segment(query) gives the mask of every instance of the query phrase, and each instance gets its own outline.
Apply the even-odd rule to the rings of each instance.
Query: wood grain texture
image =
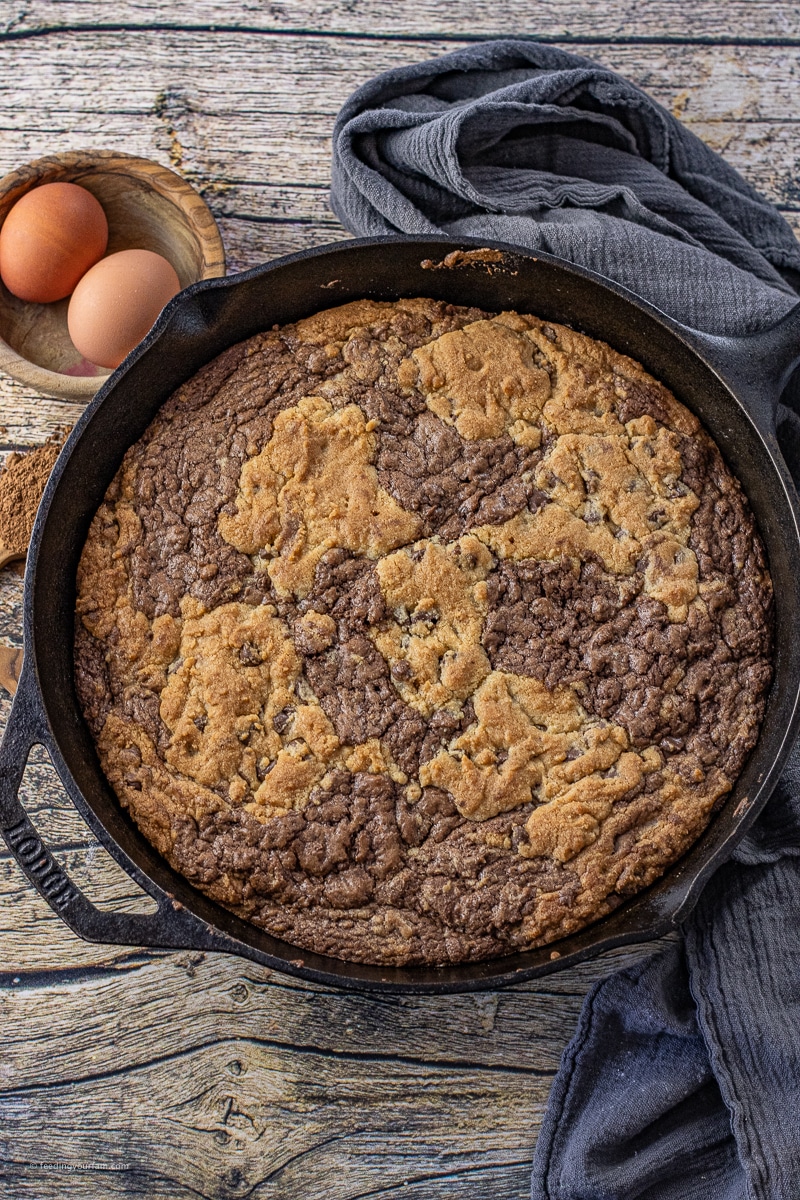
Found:
[[[621,0],[595,7],[580,0],[542,0],[535,4],[513,0],[473,0],[469,3],[428,0],[380,5],[329,0],[277,0],[231,4],[223,0],[194,0],[177,11],[171,0],[148,0],[147,5],[130,0],[110,5],[101,0],[40,0],[11,2],[3,4],[1,30],[19,38],[65,28],[190,27],[207,31],[238,29],[279,32],[323,32],[327,34],[359,34],[366,37],[437,35],[452,39],[526,35],[543,39],[586,38],[616,40],[703,42],[743,41],[777,43],[800,41],[800,13],[796,5],[786,0],[700,0],[690,6],[670,0],[648,0],[647,4]]]
[[[109,1200],[130,1196],[155,1200],[404,1197],[414,1200],[484,1200],[527,1196],[532,1147],[561,1050],[571,1036],[585,991],[613,969],[645,960],[658,946],[632,948],[504,993],[444,998],[374,997],[313,987],[226,956],[152,952],[88,945],[75,937],[30,887],[10,855],[0,852],[0,1015],[5,1043],[0,1063],[0,1194],[10,1200]],[[717,2],[546,0],[398,0],[391,5],[313,0],[191,0],[179,8],[165,0],[0,0],[0,174],[45,153],[95,145],[142,155],[170,166],[200,190],[220,224],[231,270],[345,235],[327,206],[331,125],[350,90],[381,70],[435,56],[480,36],[534,34],[593,57],[636,80],[766,193],[800,231],[798,72],[800,68],[800,8],[784,1]],[[97,843],[72,807],[43,751],[36,750],[26,772],[22,793],[34,822],[61,862],[97,905],[145,910],[150,903]],[[78,418],[82,405],[52,400],[4,377],[0,379],[0,453],[39,443]],[[0,572],[0,642],[21,644],[22,579],[11,567]],[[11,703],[0,691],[0,728]]]
[[[23,650],[9,645],[0,645],[0,685],[12,696],[16,694],[23,661]],[[11,551],[0,553],[0,563],[4,566],[11,562],[19,559],[19,554]]]
[[[167,1195],[183,1195],[182,1186],[201,1196],[359,1196],[391,1193],[409,1181],[416,1196],[525,1195],[530,1150],[564,1040],[564,1025],[574,1026],[588,979],[598,974],[598,964],[554,978],[552,987],[522,987],[499,994],[444,998],[376,997],[319,990],[219,955],[120,956],[100,970],[61,972],[49,981],[19,973],[0,990],[3,1025],[16,1033],[7,1039],[0,1075],[0,1178],[43,1184],[41,1130],[61,1162],[95,1164],[95,1172],[124,1171],[140,1180],[144,1174]],[[70,1037],[52,1038],[53,1013],[71,1014]]]

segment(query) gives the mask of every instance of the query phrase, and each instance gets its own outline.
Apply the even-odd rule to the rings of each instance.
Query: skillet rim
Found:
[[[690,356],[715,375],[767,456],[776,476],[771,482],[783,492],[794,522],[793,556],[800,547],[797,498],[771,431],[764,431],[725,379],[724,368],[708,360],[701,337],[699,347],[691,332],[615,282],[550,255],[484,239],[380,237],[336,242],[286,256],[237,275],[197,282],[171,301],[147,337],[103,386],[77,422],[63,450],[46,489],[33,534],[25,585],[24,611],[26,657],[47,735],[43,738],[70,797],[99,840],[134,880],[153,896],[192,892],[192,910],[204,925],[220,931],[226,949],[319,982],[396,991],[460,991],[499,986],[559,969],[616,945],[662,936],[689,912],[705,880],[744,835],[771,791],[800,719],[798,680],[800,649],[795,654],[795,689],[793,707],[777,754],[759,778],[757,789],[739,814],[731,833],[695,874],[670,916],[657,906],[643,926],[641,919],[626,928],[619,918],[636,911],[646,912],[648,898],[663,885],[681,874],[707,839],[708,831],[649,888],[631,898],[612,913],[572,935],[534,951],[521,951],[505,957],[441,968],[387,968],[356,964],[310,953],[268,937],[197,892],[158,855],[162,870],[180,883],[167,891],[119,843],[78,786],[51,724],[51,710],[39,670],[35,614],[39,553],[58,486],[94,417],[138,363],[169,332],[199,294],[228,290],[268,276],[277,270],[344,252],[401,246],[416,255],[428,252],[496,248],[509,258],[532,260],[619,298],[681,342]],[[254,947],[252,941],[266,941],[288,950],[287,956]],[[702,418],[718,445],[721,438],[705,414]],[[243,944],[237,935],[243,931],[262,935]],[[751,760],[757,757],[765,733],[763,724]],[[211,906],[217,921],[196,912]],[[324,308],[343,300],[326,294]],[[142,836],[125,813],[125,819],[141,840]],[[556,948],[559,958],[543,961]],[[96,762],[96,769],[107,789],[105,778]],[[777,685],[778,666],[776,658],[774,690]],[[536,965],[519,961],[538,958]],[[227,344],[249,337],[247,332]],[[757,523],[765,541],[760,518]],[[642,361],[641,352],[631,355]]]

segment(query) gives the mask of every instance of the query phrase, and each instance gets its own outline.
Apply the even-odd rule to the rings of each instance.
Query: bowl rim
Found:
[[[186,179],[157,161],[113,149],[80,148],[46,155],[19,166],[0,179],[0,228],[11,208],[24,194],[47,182],[80,182],[80,177],[117,166],[116,173],[129,176],[148,184],[152,190],[174,205],[195,234],[202,253],[202,273],[189,286],[201,281],[224,276],[226,272],[225,250],[217,223],[204,198]],[[56,399],[88,401],[113,373],[107,370],[95,376],[72,376],[40,366],[16,352],[0,334],[0,370],[14,379]]]

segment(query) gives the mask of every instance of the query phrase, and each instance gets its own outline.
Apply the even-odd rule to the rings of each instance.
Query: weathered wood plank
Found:
[[[326,223],[291,224],[267,222],[255,222],[245,219],[218,217],[218,223],[224,240],[230,272],[244,270],[281,256],[344,239],[351,236],[333,217]]]
[[[334,113],[352,89],[381,71],[432,58],[454,47],[438,38],[390,40],[222,32],[212,35],[169,29],[153,31],[59,31],[27,41],[0,42],[0,61],[15,61],[15,71],[4,71],[0,88],[2,127],[27,134],[36,131],[38,122],[52,122],[43,132],[52,136],[72,113],[83,118],[87,130],[103,131],[100,115],[105,109],[130,118],[157,113],[165,122],[182,115],[187,125],[204,117],[230,117],[238,122],[237,138],[219,149],[246,149],[247,130],[269,113],[291,118],[297,131],[312,117]],[[795,112],[799,48],[669,45],[627,45],[578,43],[568,46],[630,77],[660,101],[687,118],[782,121]],[[52,85],[46,93],[41,85],[46,76]],[[91,73],[80,68],[91,57]]]
[[[169,1043],[161,1060],[143,1068],[94,1080],[13,1093],[0,1097],[9,1166],[53,1157],[61,1161],[93,1162],[183,1184],[205,1197],[298,1195],[328,1197],[332,1179],[341,1200],[388,1192],[421,1175],[442,1196],[451,1178],[481,1169],[485,1177],[496,1167],[516,1166],[512,1195],[522,1195],[529,1170],[527,1147],[533,1142],[546,1094],[546,1080],[448,1067],[438,1071],[397,1061],[383,1069],[371,1059],[338,1055],[334,1067],[321,1054],[293,1052],[290,1065],[267,1045],[232,1038],[188,1055]],[[335,1069],[336,1088],[328,1082]]]
[[[432,0],[379,6],[322,0],[274,0],[268,5],[231,5],[222,0],[197,0],[177,10],[170,0],[151,0],[145,5],[128,0],[110,7],[101,0],[35,0],[25,3],[7,3],[0,31],[19,36],[51,29],[108,26],[134,28],[162,25],[192,27],[212,32],[221,28],[272,31],[355,33],[370,37],[390,35],[403,38],[427,34],[451,37],[534,36],[541,38],[643,39],[649,41],[692,39],[719,42],[729,39],[777,41],[800,40],[800,15],[796,5],[785,0],[702,0],[690,6],[667,0],[648,0],[647,5],[619,1],[598,7],[577,0],[474,0],[469,4],[442,4]]]
[[[565,1027],[573,1029],[586,988],[615,966],[632,965],[655,952],[657,946],[615,952],[605,959],[500,992],[445,996],[398,996],[320,988],[231,956],[175,952],[159,955],[127,954],[120,948],[102,973],[91,973],[83,987],[79,968],[35,972],[0,973],[0,1001],[4,1024],[4,1051],[0,1071],[0,1090],[32,1087],[38,1083],[61,1084],[148,1065],[164,1040],[178,1039],[183,1054],[232,1036],[263,1042],[276,1052],[297,1050],[386,1062],[393,1059],[440,1068],[502,1070],[521,1075],[554,1072],[563,1048]],[[70,1038],[48,1044],[51,1016],[54,1010],[80,1016]],[[116,1013],[113,1042],[102,1040],[110,1011]],[[180,1032],[175,1028],[175,1003],[181,1010]]]
[[[6,853],[0,855],[0,1010],[4,1039],[0,1068],[0,1192],[12,1200],[49,1200],[67,1191],[75,1200],[289,1198],[350,1200],[397,1193],[415,1200],[480,1200],[527,1196],[531,1151],[556,1065],[588,987],[614,969],[641,961],[659,947],[634,947],[501,993],[451,997],[383,997],[314,987],[229,956],[150,952],[84,943],[63,926]],[[269,6],[195,0],[179,9],[166,1],[0,0],[0,174],[39,154],[91,143],[130,151],[170,164],[201,189],[219,220],[233,270],[345,235],[327,207],[331,120],[350,90],[382,69],[431,57],[480,35],[536,33],[588,54],[637,80],[783,208],[800,233],[800,196],[795,179],[800,140],[797,103],[800,9],[784,0],[703,0],[689,7],[670,0],[613,0],[599,9],[583,0],[478,0],[441,5],[425,0],[380,6],[320,0],[271,0]],[[36,751],[26,773],[24,798],[35,822],[69,872],[96,903],[128,908],[146,902],[77,816],[44,754]],[[82,407],[40,397],[4,378],[0,382],[0,449],[37,443],[77,418]],[[0,641],[20,643],[22,583],[14,570],[0,571]],[[10,703],[0,694],[0,729]]]
[[[0,637],[6,644],[22,645],[22,620],[23,580],[18,569],[17,563],[0,570]],[[0,687],[0,728],[4,728],[11,705],[9,695]],[[4,400],[0,391],[0,404],[4,404]]]
[[[40,1083],[61,1085],[119,1071],[145,1068],[161,1051],[161,1042],[178,1040],[183,1055],[233,1036],[262,1043],[276,1053],[282,1050],[383,1061],[393,1060],[439,1068],[500,1070],[535,1075],[555,1070],[562,1050],[564,1019],[576,1022],[580,996],[522,994],[512,991],[487,997],[399,998],[286,986],[251,964],[198,954],[153,960],[94,979],[76,1006],[73,984],[57,982],[28,991],[24,983],[1,991],[3,1011],[10,1019],[15,1033],[5,1038],[0,1089],[26,1089]],[[48,1048],[50,1015],[56,1005],[83,1009],[83,1022],[70,1039]],[[110,1012],[118,1013],[113,1043],[103,1041],[102,1035]],[[520,1057],[518,1045],[536,1031],[528,1051]],[[181,1031],[175,1032],[175,1001],[181,1004]],[[13,1018],[25,1011],[25,1029]]]
[[[313,222],[334,237],[341,229],[326,208],[325,183],[329,175],[329,135],[335,113],[352,88],[381,69],[433,56],[448,46],[437,41],[371,42],[223,33],[213,37],[164,29],[158,32],[53,34],[24,43],[0,44],[0,65],[12,55],[16,70],[4,72],[0,81],[0,171],[59,146],[92,142],[125,148],[169,163],[198,185],[221,220],[289,223],[290,229],[232,230],[231,260],[236,267],[245,265],[245,235],[252,238],[257,255],[293,249],[312,235],[294,223]],[[634,78],[716,148],[779,205],[796,209],[800,203],[795,169],[800,141],[800,121],[790,119],[796,108],[798,53],[797,49],[589,45],[576,47]],[[74,65],[90,55],[95,65],[91,79]],[[38,80],[56,78],[58,89],[43,91]],[[220,59],[226,66],[224,78],[215,68]],[[70,133],[53,133],[59,125]]]
[[[35,393],[28,387],[4,375],[0,381],[0,396],[2,400],[0,411],[0,445],[13,449],[43,443],[51,436],[72,427],[85,406],[81,404],[45,397]]]
[[[471,1195],[524,1195],[531,1147],[564,1039],[564,1024],[574,1024],[586,979],[573,995],[516,988],[497,995],[416,998],[370,996],[317,989],[220,956],[171,955],[162,959],[125,962],[80,984],[65,981],[0,987],[3,1028],[19,1032],[7,1040],[0,1072],[0,1157],[21,1181],[47,1178],[27,1162],[95,1163],[95,1172],[114,1170],[169,1181],[173,1197],[189,1186],[200,1195],[327,1196],[332,1177],[341,1198],[387,1193],[406,1184],[418,1189],[409,1194],[452,1196],[457,1181],[472,1181]],[[238,1190],[226,1191],[227,1172],[234,1162],[238,1171]],[[69,1037],[52,1038],[53,1012]]]

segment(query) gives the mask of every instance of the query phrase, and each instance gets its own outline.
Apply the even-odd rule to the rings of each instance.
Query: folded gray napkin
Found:
[[[771,326],[796,303],[800,284],[800,247],[781,215],[722,160],[633,84],[587,59],[525,40],[481,43],[435,60],[384,73],[357,90],[342,108],[333,133],[332,208],[355,235],[442,233],[507,241],[550,252],[610,276],[688,325],[715,333],[743,334]],[[729,862],[715,874],[685,925],[683,943],[597,985],[586,999],[577,1031],[563,1057],[534,1155],[533,1200],[787,1200],[800,1196],[800,753],[796,752],[764,814]],[[797,386],[778,409],[779,438],[796,478],[800,478],[800,422],[794,412]]]

